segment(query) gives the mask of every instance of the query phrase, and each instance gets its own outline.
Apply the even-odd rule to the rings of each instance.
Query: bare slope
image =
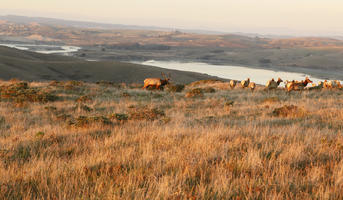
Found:
[[[147,77],[160,77],[162,72],[171,74],[173,81],[183,83],[191,82],[197,80],[215,78],[207,75],[188,72],[184,72],[172,70],[168,70],[156,67],[118,62],[91,62],[69,57],[41,54],[0,46],[0,78],[6,80],[13,78],[17,78],[23,80],[78,80],[94,82],[96,81],[103,80],[117,82],[133,83],[142,82]]]

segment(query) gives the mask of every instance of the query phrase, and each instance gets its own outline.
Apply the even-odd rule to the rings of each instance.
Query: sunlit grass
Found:
[[[110,84],[78,84],[74,83],[67,87],[36,82],[28,85],[38,91],[46,91],[58,97],[54,101],[40,102],[18,102],[1,98],[0,108],[0,199],[193,199],[319,199],[342,199],[343,179],[343,137],[342,133],[343,107],[342,91],[333,90],[293,92],[289,95],[282,90],[268,92],[258,88],[254,91],[239,89],[231,90],[211,83],[210,87],[215,88],[215,93],[204,93],[201,97],[186,98],[185,95],[191,88],[175,93],[168,91],[146,91],[128,86],[117,87]],[[297,106],[290,109],[281,109],[291,105]],[[279,109],[282,114],[274,114]]]

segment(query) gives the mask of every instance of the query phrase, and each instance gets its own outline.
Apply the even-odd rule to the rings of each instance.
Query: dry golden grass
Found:
[[[343,199],[343,137],[342,133],[343,107],[343,92],[338,90],[306,91],[287,94],[283,90],[265,91],[258,87],[254,92],[242,89],[222,90],[216,88],[215,93],[204,93],[204,97],[194,98],[185,98],[186,90],[180,93],[173,93],[160,91],[152,92],[126,86],[116,87],[111,85],[91,84],[85,83],[66,88],[59,84],[39,83],[30,83],[28,86],[38,91],[43,90],[57,96],[57,100],[50,102],[29,102],[18,107],[15,102],[2,98],[0,104],[0,199]],[[301,110],[301,114],[274,115],[273,111],[286,105],[295,105]]]

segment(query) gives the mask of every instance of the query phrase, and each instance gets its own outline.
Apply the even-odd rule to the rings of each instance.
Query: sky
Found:
[[[1,0],[0,15],[14,14],[17,15],[43,17],[48,17],[120,24],[156,26],[179,29],[201,29],[228,32],[240,32],[265,34],[296,35],[343,35],[343,23],[340,22],[343,18],[343,0]]]

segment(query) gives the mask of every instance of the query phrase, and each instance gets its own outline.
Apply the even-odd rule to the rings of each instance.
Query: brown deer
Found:
[[[277,81],[274,80],[274,77],[273,79],[268,81],[266,85],[266,89],[272,90],[270,89],[275,89],[279,86],[281,82],[282,82],[284,81],[280,78],[279,77]]]
[[[163,86],[169,84],[170,78],[170,74],[168,75],[168,79],[163,72],[161,73],[164,78],[165,79],[155,78],[147,78],[144,80],[144,84],[143,89],[145,89],[149,87],[155,87],[157,89],[162,89],[163,91]]]
[[[305,80],[300,82],[296,81],[293,80],[292,82],[288,82],[286,85],[286,88],[288,92],[292,91],[293,90],[302,90],[306,87],[308,83],[312,83],[312,82],[307,76]]]
[[[255,91],[256,85],[254,82],[250,82],[248,87],[250,88],[253,93],[254,89]]]
[[[248,87],[250,82],[250,78],[246,79],[248,80],[243,80],[241,81],[241,85],[243,89]]]
[[[229,84],[231,89],[234,89],[237,83],[237,81],[235,80],[231,80]]]

